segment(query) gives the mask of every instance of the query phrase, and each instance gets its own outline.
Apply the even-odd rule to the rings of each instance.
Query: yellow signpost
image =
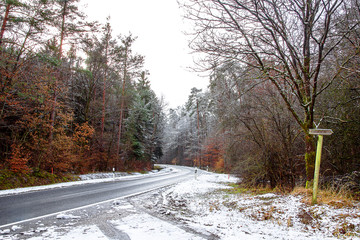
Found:
[[[313,195],[312,200],[312,204],[318,203],[317,202],[317,198],[318,186],[319,176],[321,157],[323,141],[323,135],[330,135],[334,132],[330,129],[310,129],[309,132],[309,134],[314,135],[318,135],[318,139],[316,155],[315,169],[314,176]]]

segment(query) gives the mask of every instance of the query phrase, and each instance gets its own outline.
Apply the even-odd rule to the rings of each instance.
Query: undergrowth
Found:
[[[272,189],[268,187],[251,187],[240,184],[231,183],[227,185],[232,188],[222,190],[229,194],[239,194],[260,195],[268,193],[283,194],[299,195],[303,196],[303,202],[307,204],[311,205],[312,199],[313,189],[307,189],[304,187],[296,187],[290,192],[285,192],[278,188]],[[319,189],[317,196],[317,203],[329,205],[337,208],[348,207],[352,207],[355,201],[359,201],[360,200],[357,194],[352,193],[344,188],[339,190],[328,187],[329,188]]]
[[[14,173],[6,169],[2,169],[0,172],[0,190],[10,189],[17,188],[35,186],[51,184],[78,180],[78,177],[71,174],[52,174],[45,171],[34,171],[31,173],[26,174],[20,173]]]
[[[271,221],[283,226],[292,227],[297,223],[301,223],[303,228],[307,231],[310,229],[323,231],[325,229],[333,236],[341,239],[346,238],[353,237],[357,239],[360,235],[360,228],[356,223],[360,216],[357,210],[359,207],[358,199],[354,193],[344,188],[340,190],[331,187],[320,189],[318,193],[317,205],[311,205],[313,190],[302,187],[296,187],[290,192],[283,192],[278,189],[249,187],[241,184],[233,184],[226,184],[232,188],[221,190],[226,192],[223,198],[223,202],[215,201],[209,203],[210,212],[220,209],[221,205],[232,211],[242,212],[254,221]],[[274,204],[274,199],[279,198],[278,194],[301,196],[303,204],[299,205],[295,215],[286,216],[283,208],[279,205]],[[239,200],[243,197],[251,199],[255,196],[256,201],[251,204],[245,203],[229,196],[233,194],[238,196]],[[328,218],[337,223],[334,227],[328,227],[326,221],[322,221],[323,217]],[[334,211],[331,215],[324,214],[324,209],[348,209],[345,211]],[[260,196],[267,193],[275,193],[274,197],[268,196]]]
[[[54,174],[41,170],[34,170],[30,173],[24,174],[26,173],[15,173],[7,169],[0,169],[0,190],[3,190],[16,188],[36,186],[65,182],[80,180],[78,176],[69,173],[59,174]],[[159,171],[163,169],[162,167],[156,165],[152,168]],[[144,170],[140,171],[134,171],[136,170],[128,172],[138,172],[142,174],[148,173],[149,172]]]
[[[352,207],[354,204],[354,202],[359,200],[358,198],[354,196],[351,192],[344,189],[340,191],[339,190],[335,190],[331,188],[327,188],[323,189],[319,189],[317,196],[317,204],[324,204],[332,206],[337,208],[348,207]],[[303,196],[303,202],[307,204],[311,205],[312,200],[313,190],[311,189],[307,189],[303,187],[297,187],[290,193],[293,195],[299,195]]]
[[[268,193],[272,193],[277,192],[277,189],[265,188],[261,188],[251,187],[240,185],[235,183],[231,183],[227,185],[233,188],[228,189],[224,189],[224,191],[230,194],[244,194],[259,195]]]
[[[153,170],[158,170],[159,171],[163,169],[164,168],[158,165],[154,165]]]

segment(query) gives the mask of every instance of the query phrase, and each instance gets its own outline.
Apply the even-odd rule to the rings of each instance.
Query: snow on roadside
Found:
[[[170,194],[179,196],[183,198],[191,197],[197,194],[203,194],[213,190],[230,188],[221,183],[228,182],[236,182],[237,178],[233,177],[229,178],[229,177],[223,174],[212,174],[206,173],[208,174],[202,174],[198,176],[192,180],[183,182],[176,185],[167,191],[162,194],[168,195]]]
[[[195,236],[176,226],[165,221],[163,221],[150,215],[142,213],[143,214],[136,214],[128,216],[120,220],[110,222],[118,229],[128,234],[131,240],[155,239],[160,240],[176,239],[180,240],[184,239],[189,240],[203,240],[204,238],[197,236]]]
[[[79,219],[82,217],[78,216],[73,216],[75,215],[60,213],[62,214],[58,214],[56,217],[56,219]]]
[[[134,174],[122,173],[116,173],[115,178],[113,173],[98,173],[81,175],[79,176],[81,180],[77,181],[60,183],[40,186],[20,188],[4,190],[0,190],[0,196],[10,195],[36,191],[46,190],[50,189],[67,187],[72,186],[86,184],[106,182],[134,179],[146,177],[155,174],[159,175],[166,174],[179,171],[175,168],[164,165],[161,165],[163,169],[159,171],[151,171],[146,174],[138,174],[132,173]]]
[[[63,231],[59,231],[56,227],[52,227],[48,229],[47,230],[42,236],[28,238],[28,240],[36,240],[51,239],[64,240],[73,239],[77,240],[82,239],[91,240],[104,239],[108,239],[96,225],[90,225],[88,226],[82,226],[74,228],[69,229],[67,233],[61,233],[67,229],[60,229]]]
[[[261,195],[235,194],[219,190],[229,188],[229,186],[221,183],[227,181],[226,175],[208,174],[186,182],[181,183],[167,190],[162,193],[162,206],[158,207],[158,212],[184,224],[198,232],[207,232],[226,240],[239,239],[329,239],[347,238],[352,239],[360,239],[360,207],[357,203],[352,207],[337,208],[329,205],[318,205],[312,206],[302,203],[302,196],[284,195],[279,195],[271,193]]]
[[[88,180],[99,179],[112,178],[116,177],[131,176],[132,174],[125,172],[119,172],[111,173],[113,172],[109,172],[107,173],[91,173],[87,174],[79,175],[80,180]]]

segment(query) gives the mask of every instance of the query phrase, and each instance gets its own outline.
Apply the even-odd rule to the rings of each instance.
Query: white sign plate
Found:
[[[330,129],[309,129],[309,134],[314,135],[329,135],[333,134],[333,131]]]

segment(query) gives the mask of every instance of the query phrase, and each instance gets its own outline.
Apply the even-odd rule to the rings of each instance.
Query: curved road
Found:
[[[69,210],[107,201],[114,199],[127,197],[149,191],[176,183],[194,176],[193,168],[175,166],[171,166],[179,170],[165,174],[143,175],[145,177],[134,179],[117,179],[111,182],[95,183],[86,184],[52,189],[6,196],[0,197],[0,227],[2,227],[24,221]]]

